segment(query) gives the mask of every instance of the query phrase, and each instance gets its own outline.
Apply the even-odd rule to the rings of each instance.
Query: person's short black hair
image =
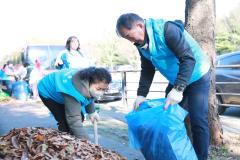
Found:
[[[123,14],[118,18],[116,26],[116,31],[117,35],[121,36],[121,31],[120,33],[121,28],[125,28],[131,30],[134,24],[134,23],[140,21],[140,22],[144,22],[144,19],[142,18],[138,15],[134,13],[125,13],[127,14]]]
[[[79,75],[81,80],[84,80],[89,82],[89,84],[95,84],[93,83],[103,82],[107,84],[111,83],[112,79],[111,75],[107,69],[103,68],[89,67],[90,68],[86,68],[79,71],[80,72]]]
[[[80,44],[79,39],[75,36],[71,36],[67,39],[65,47],[69,52],[70,50],[70,44],[72,40],[73,39],[77,39],[77,40],[79,44],[77,50],[80,50]]]

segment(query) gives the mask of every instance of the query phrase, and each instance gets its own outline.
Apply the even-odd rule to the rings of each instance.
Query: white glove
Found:
[[[89,114],[89,118],[92,123],[94,123],[95,119],[97,122],[100,120],[100,117],[98,113],[96,112]]]
[[[58,59],[57,61],[56,59],[55,66],[57,66],[64,64],[62,63],[64,62],[60,59]]]
[[[139,106],[140,104],[144,102],[146,98],[142,96],[137,96],[136,100],[135,100],[134,104],[133,108],[134,106],[134,110],[136,110]]]
[[[169,105],[173,105],[178,103],[182,101],[183,96],[183,92],[177,91],[177,90],[173,88],[169,93],[167,96],[167,99],[164,107],[165,111],[167,109]]]

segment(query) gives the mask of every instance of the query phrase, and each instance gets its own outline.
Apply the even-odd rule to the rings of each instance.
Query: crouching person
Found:
[[[111,76],[109,72],[103,68],[99,68],[91,67],[86,69],[78,70],[63,70],[51,73],[45,76],[38,84],[38,89],[39,95],[41,99],[44,104],[51,112],[58,123],[58,129],[61,131],[70,133],[74,135],[79,138],[84,138],[89,139],[88,135],[83,127],[83,114],[81,114],[84,106],[88,115],[92,123],[96,120],[99,121],[99,116],[97,112],[95,112],[94,99],[102,95],[107,88],[111,80]]]

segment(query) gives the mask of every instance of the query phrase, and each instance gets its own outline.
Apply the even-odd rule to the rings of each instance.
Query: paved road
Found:
[[[32,126],[45,127],[56,128],[56,124],[54,119],[53,118],[49,116],[49,112],[46,107],[41,107],[38,105],[33,105],[27,104],[23,102],[17,102],[8,104],[2,105],[0,105],[0,135],[3,135],[9,132],[11,129],[16,128],[30,127]]]
[[[227,108],[227,109],[224,113],[224,114],[220,116],[221,124],[222,122],[223,129],[225,132],[236,133],[240,134],[240,108],[239,108],[229,107],[231,108]]]

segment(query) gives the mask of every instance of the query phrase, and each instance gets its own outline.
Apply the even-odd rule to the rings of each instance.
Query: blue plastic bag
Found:
[[[28,85],[25,81],[16,81],[18,82],[14,82],[12,86],[12,96],[17,99],[20,100],[27,100],[29,96],[30,93]]]
[[[138,111],[133,111],[126,115],[126,119],[128,124],[129,142],[132,147],[140,150],[144,156],[146,160],[197,160],[196,154],[188,137],[186,131],[184,120],[188,112],[186,111],[178,105],[171,106],[166,110],[163,109],[165,103],[165,99],[155,99],[144,102],[140,106]]]

